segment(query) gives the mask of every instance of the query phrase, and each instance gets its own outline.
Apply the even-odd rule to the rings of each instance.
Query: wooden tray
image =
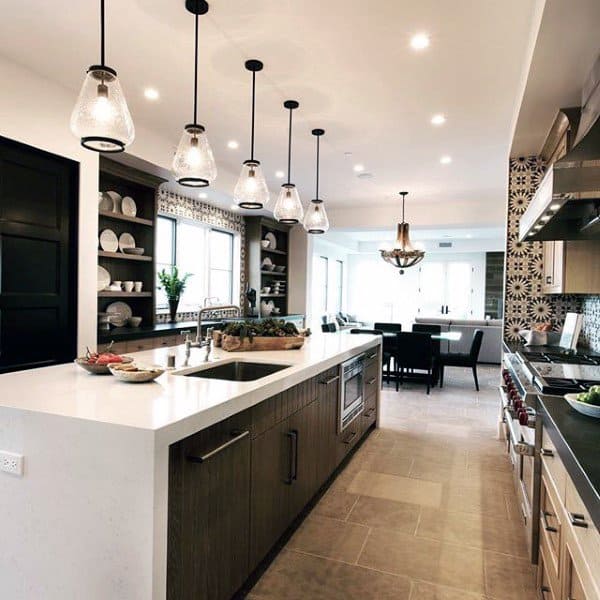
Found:
[[[222,335],[221,344],[222,348],[227,351],[257,351],[280,350],[290,350],[302,348],[305,338],[301,336],[273,337],[262,337],[260,336],[254,337],[252,341],[248,338],[244,338],[243,342],[240,341],[240,337],[227,335]]]

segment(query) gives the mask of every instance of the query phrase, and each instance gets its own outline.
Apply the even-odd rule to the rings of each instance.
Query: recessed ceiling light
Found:
[[[555,203],[550,206],[550,210],[555,211],[556,211],[561,208],[561,204],[557,203]]]
[[[228,140],[227,147],[230,149],[238,149],[239,147],[239,143],[235,140],[230,140],[229,142]]]
[[[446,155],[440,158],[440,163],[446,165],[451,163],[452,162],[452,158],[450,156]]]
[[[418,33],[413,35],[410,41],[410,46],[415,50],[421,50],[425,49],[430,45],[430,41],[429,36],[425,33]]]
[[[206,199],[208,198],[208,194],[205,192],[200,192],[198,195],[198,197],[202,199]]]
[[[446,122],[446,118],[443,114],[439,113],[432,116],[431,120],[431,124],[436,125],[441,125],[445,123]]]
[[[230,207],[231,210],[236,211],[240,210],[240,207],[236,204],[232,204]]]
[[[279,170],[275,172],[275,177],[280,179],[284,177],[284,172],[280,170]]]
[[[542,228],[542,224],[539,224],[539,223],[535,225],[534,228],[534,229],[538,230]]]
[[[354,171],[358,173],[362,172],[364,169],[364,165],[360,164],[355,164],[353,168]]]
[[[154,101],[159,99],[159,91],[154,88],[148,87],[150,88],[145,88],[144,93],[144,97],[149,100]]]
[[[544,215],[541,217],[541,221],[545,222],[549,220],[550,220],[550,216],[548,215]]]

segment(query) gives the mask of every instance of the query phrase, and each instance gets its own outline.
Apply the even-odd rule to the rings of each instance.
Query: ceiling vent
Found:
[[[369,172],[360,172],[362,173],[358,173],[357,176],[360,179],[371,179],[373,178],[373,174]]]
[[[453,245],[453,243],[451,242],[439,242],[438,245],[439,248],[451,248]]]

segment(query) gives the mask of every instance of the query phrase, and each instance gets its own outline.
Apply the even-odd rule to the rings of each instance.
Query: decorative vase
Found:
[[[171,323],[175,323],[176,321],[177,310],[179,302],[179,298],[175,298],[171,299],[171,298],[168,300],[169,304],[169,311],[170,317],[169,322]]]

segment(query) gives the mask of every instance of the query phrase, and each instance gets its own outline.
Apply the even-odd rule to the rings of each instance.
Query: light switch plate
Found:
[[[20,477],[23,476],[23,467],[24,459],[23,455],[4,451],[0,451],[0,471],[12,474]]]

